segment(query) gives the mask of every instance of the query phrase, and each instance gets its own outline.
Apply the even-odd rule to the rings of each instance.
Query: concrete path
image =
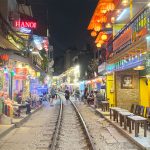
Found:
[[[58,109],[56,110],[57,107],[51,106],[50,107],[49,103],[45,102],[44,106],[37,112],[32,115],[31,116],[23,125],[18,128],[16,128],[14,129],[1,139],[0,144],[0,150],[34,150],[40,148],[41,146],[43,143],[44,147],[47,143],[47,146],[49,146],[48,144],[50,140],[50,136],[49,138],[47,134],[49,129],[49,126],[53,124],[54,123],[50,122],[54,117],[56,118],[55,114]],[[54,129],[55,128],[52,128],[52,132]],[[41,142],[42,140],[42,144],[41,144]],[[42,149],[44,150],[44,148]]]

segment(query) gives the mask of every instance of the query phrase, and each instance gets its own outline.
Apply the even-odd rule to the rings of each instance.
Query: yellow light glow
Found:
[[[125,6],[127,6],[129,4],[129,0],[122,0],[122,4]]]
[[[145,68],[145,66],[138,66],[133,69],[139,71],[140,70],[144,70]]]
[[[95,45],[99,48],[102,46],[100,45],[102,44],[98,43]]]

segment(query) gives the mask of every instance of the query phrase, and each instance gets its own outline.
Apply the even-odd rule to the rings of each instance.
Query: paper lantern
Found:
[[[100,13],[105,14],[107,11],[107,4],[105,3],[100,3],[98,7]]]
[[[98,31],[100,31],[102,27],[101,24],[99,24],[94,27],[94,31],[100,32]]]
[[[107,17],[105,16],[101,16],[100,19],[100,23],[106,23],[107,21]]]
[[[99,40],[98,43],[102,45],[104,42],[103,40]]]
[[[100,20],[100,16],[97,16],[97,14],[94,18],[95,22],[98,22],[99,24]]]
[[[111,23],[115,23],[115,17],[111,17]]]
[[[102,46],[100,45],[102,44],[98,43],[95,45],[99,48]]]
[[[102,3],[109,3],[113,2],[113,0],[101,0]]]
[[[98,34],[94,31],[92,31],[91,34],[92,37],[94,37]]]
[[[107,9],[108,11],[112,11],[116,8],[115,7],[114,3],[108,3],[107,5]]]
[[[104,41],[108,39],[106,38],[108,38],[106,34],[103,34],[101,37],[101,39]]]

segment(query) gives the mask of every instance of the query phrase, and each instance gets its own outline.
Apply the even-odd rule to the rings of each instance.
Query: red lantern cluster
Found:
[[[0,57],[0,59],[4,61],[8,61],[9,60],[9,56],[6,54],[1,54]]]

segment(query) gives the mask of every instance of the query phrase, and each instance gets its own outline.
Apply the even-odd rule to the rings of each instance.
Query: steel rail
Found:
[[[85,122],[81,114],[75,104],[69,99],[69,100],[71,103],[75,111],[76,112],[82,126],[85,134],[87,138],[86,138],[88,146],[89,146],[90,150],[96,150],[95,145],[92,139],[88,130]],[[60,96],[60,95],[57,94],[58,97],[59,95],[60,103],[61,101],[59,115],[57,120],[57,124],[55,130],[52,140],[52,142],[49,148],[49,150],[54,150],[56,149],[57,141],[59,134],[59,133],[61,126],[63,111],[63,102]],[[60,94],[64,96],[64,94],[62,93]]]
[[[56,125],[53,137],[51,143],[49,147],[49,150],[55,150],[56,149],[57,141],[57,140],[59,133],[61,125],[63,110],[63,102],[60,96],[60,95],[57,94],[58,97],[59,95],[60,102],[60,106],[59,115],[58,116]]]
[[[89,145],[90,150],[96,150],[94,141],[92,139],[88,130],[85,122],[83,118],[76,105],[69,99],[69,100],[73,106],[78,116],[83,127],[85,133],[87,137],[88,147]]]

